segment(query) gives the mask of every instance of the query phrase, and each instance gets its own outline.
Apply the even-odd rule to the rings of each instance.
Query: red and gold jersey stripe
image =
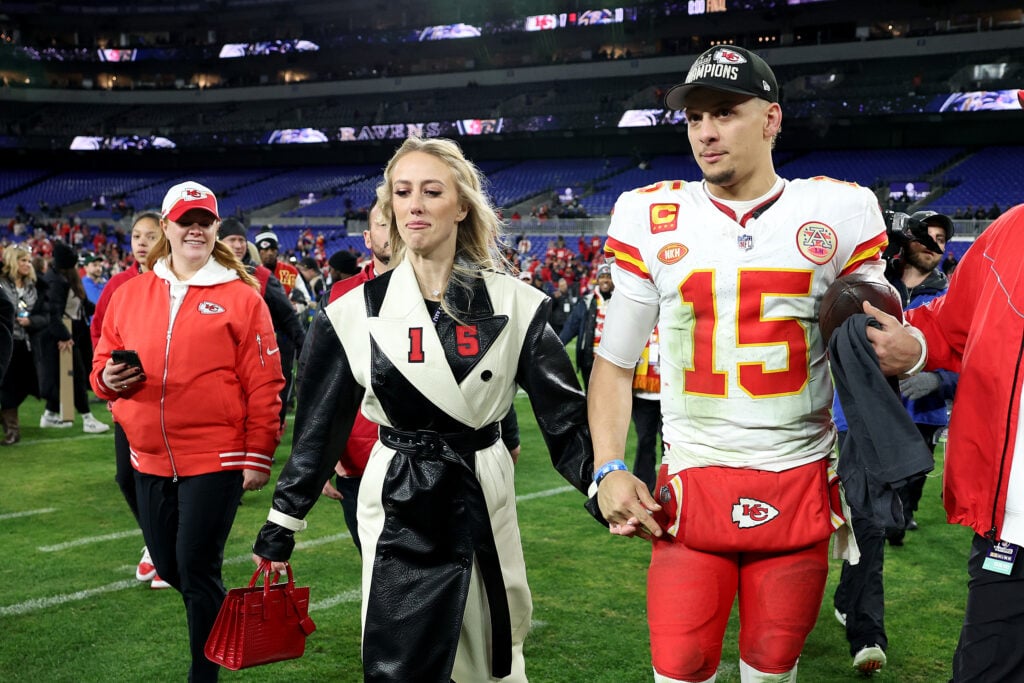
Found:
[[[883,232],[868,240],[858,245],[854,250],[850,258],[842,268],[841,275],[846,275],[858,269],[862,263],[881,259],[882,254],[888,245],[887,233]]]
[[[609,236],[604,247],[606,258],[614,260],[614,264],[638,277],[651,280],[650,273],[638,249]]]

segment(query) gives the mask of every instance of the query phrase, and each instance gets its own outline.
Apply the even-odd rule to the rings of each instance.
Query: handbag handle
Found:
[[[262,573],[264,580],[264,593],[269,593],[270,585],[277,582],[280,577],[280,571],[273,571],[273,579],[270,578],[271,570],[271,562],[263,558],[250,579],[249,586],[251,588],[255,587],[258,579]],[[291,592],[294,587],[294,578],[291,565],[286,560],[285,565],[288,578],[286,591]]]

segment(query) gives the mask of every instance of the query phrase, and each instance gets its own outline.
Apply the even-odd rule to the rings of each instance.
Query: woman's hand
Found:
[[[257,470],[245,469],[243,472],[243,489],[249,491],[257,491],[262,489],[269,479],[269,473]]]
[[[283,574],[287,574],[287,562],[280,562],[272,561],[257,555],[254,553],[251,557],[258,568],[263,563],[268,563],[272,572],[278,572]]]
[[[136,384],[145,380],[145,376],[141,374],[141,368],[129,365],[125,363],[115,363],[112,359],[108,359],[101,376],[103,383],[109,388],[119,393],[123,393],[131,388]]]
[[[57,341],[58,350],[62,352],[69,351],[73,348],[74,343],[71,339],[63,341]]]
[[[322,491],[322,495],[335,500],[342,500],[344,497],[335,487],[329,479],[324,485]]]

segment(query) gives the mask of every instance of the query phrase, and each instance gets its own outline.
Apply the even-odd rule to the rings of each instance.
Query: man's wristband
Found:
[[[608,462],[601,466],[594,474],[594,484],[599,486],[604,477],[613,471],[624,470],[628,470],[628,468],[623,460],[619,459],[615,459]]]

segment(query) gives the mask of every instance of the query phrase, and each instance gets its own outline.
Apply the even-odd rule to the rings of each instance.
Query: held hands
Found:
[[[322,490],[322,495],[334,500],[343,500],[344,497],[328,479],[325,483]]]
[[[884,375],[891,376],[903,374],[915,366],[923,353],[920,342],[906,330],[900,321],[866,301],[862,304],[864,313],[876,319],[881,324],[881,329],[868,325],[866,335],[878,358],[880,367]]]
[[[645,483],[625,469],[608,473],[601,481],[598,488],[597,499],[601,512],[609,524],[610,531],[613,535],[630,536],[638,535],[648,540],[661,536],[663,532],[650,513],[660,510],[661,506],[654,501]]]

